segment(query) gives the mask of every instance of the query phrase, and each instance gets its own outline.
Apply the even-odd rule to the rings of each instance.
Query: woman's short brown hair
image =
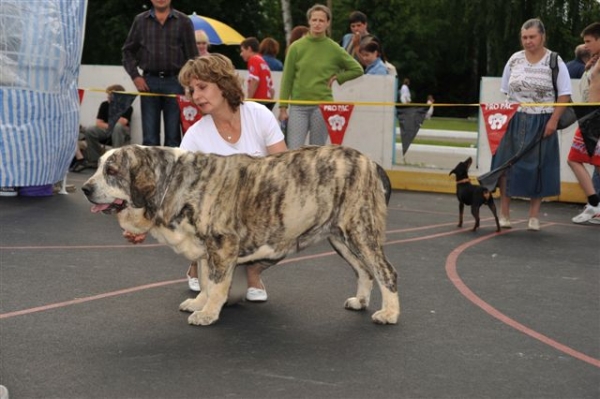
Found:
[[[237,110],[244,99],[244,93],[242,87],[242,82],[233,65],[230,59],[223,55],[218,53],[210,53],[187,61],[182,68],[178,76],[180,84],[186,89],[186,93],[190,94],[190,87],[192,78],[207,82],[217,84],[222,93],[232,110]]]
[[[259,51],[262,54],[270,55],[271,56],[276,57],[279,51],[280,47],[278,42],[274,39],[270,37],[266,37],[268,38],[265,38],[260,42]]]

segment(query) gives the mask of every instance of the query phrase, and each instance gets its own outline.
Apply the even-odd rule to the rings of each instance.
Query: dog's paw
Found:
[[[179,310],[182,311],[189,312],[193,312],[201,310],[204,306],[205,301],[202,301],[197,298],[189,298],[181,303],[179,306]]]
[[[219,319],[218,315],[209,314],[201,311],[194,311],[188,318],[188,323],[192,325],[200,325],[205,326],[210,325],[214,323]]]
[[[387,310],[379,310],[372,315],[372,319],[374,323],[379,324],[397,324],[398,319],[399,317],[399,313]]]
[[[368,304],[365,299],[360,299],[356,297],[352,297],[347,299],[344,305],[345,308],[351,310],[364,310],[368,305]]]

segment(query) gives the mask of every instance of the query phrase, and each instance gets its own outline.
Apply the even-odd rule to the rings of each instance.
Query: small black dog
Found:
[[[476,231],[480,224],[479,209],[483,204],[487,204],[494,216],[498,232],[500,231],[500,227],[496,209],[491,193],[486,188],[471,184],[468,174],[468,170],[472,162],[472,158],[468,157],[464,162],[460,162],[448,175],[455,174],[457,188],[456,193],[459,203],[459,220],[458,227],[462,227],[463,221],[464,205],[471,205],[471,212],[475,219],[475,224],[472,231]]]

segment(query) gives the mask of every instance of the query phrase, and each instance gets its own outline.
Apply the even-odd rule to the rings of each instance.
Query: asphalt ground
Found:
[[[355,275],[327,243],[318,244],[283,261],[262,274],[270,299],[264,304],[242,303],[224,308],[217,324],[205,327],[187,325],[188,314],[178,311],[178,304],[191,295],[184,278],[188,261],[151,239],[137,247],[124,241],[114,216],[90,214],[90,206],[79,190],[71,194],[40,198],[0,198],[0,384],[6,386],[12,398],[338,398],[600,398],[600,227],[575,225],[569,220],[581,210],[581,204],[543,203],[540,232],[526,231],[527,201],[512,201],[513,229],[496,234],[490,210],[482,208],[482,228],[472,233],[473,218],[467,213],[464,228],[456,228],[458,205],[454,195],[394,191],[389,207],[385,254],[398,271],[402,314],[397,326],[374,325],[369,316],[380,307],[380,296],[376,287],[368,311],[356,312],[343,309],[345,298],[355,295]],[[78,189],[92,171],[68,176]]]

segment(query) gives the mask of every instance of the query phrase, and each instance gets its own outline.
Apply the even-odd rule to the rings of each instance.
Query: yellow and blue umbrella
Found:
[[[207,34],[210,44],[215,45],[238,45],[245,39],[241,34],[231,27],[217,20],[199,15],[195,13],[189,16],[193,23],[194,30],[202,30]]]

